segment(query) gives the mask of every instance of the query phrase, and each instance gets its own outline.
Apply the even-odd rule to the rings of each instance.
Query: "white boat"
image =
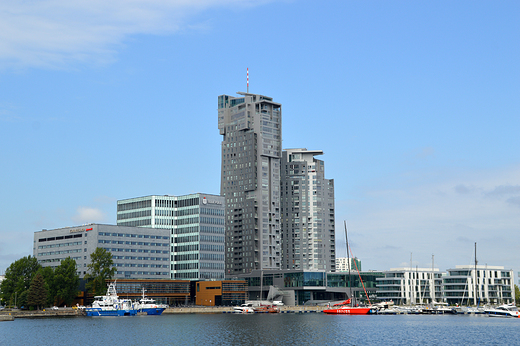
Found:
[[[116,283],[114,282],[108,285],[107,293],[102,296],[95,296],[91,307],[85,308],[85,312],[87,316],[132,316],[137,314],[137,310],[135,309],[134,305],[130,299],[119,299],[116,290]]]
[[[475,307],[467,306],[469,307],[463,306],[459,306],[454,308],[457,314],[481,314],[485,313],[484,310],[484,308],[480,307]]]
[[[139,301],[135,303],[136,308],[138,313],[139,312],[145,313],[148,315],[161,315],[162,313],[168,306],[163,304],[157,304],[155,300],[149,297],[146,297],[144,288],[143,287],[142,297]]]
[[[447,303],[443,302],[433,302],[429,308],[425,310],[424,311],[431,314],[453,314],[457,312],[454,309],[449,307]]]
[[[253,304],[249,303],[244,303],[246,304],[242,304],[239,306],[234,307],[233,309],[235,313],[254,313]]]
[[[495,308],[488,308],[484,310],[485,313],[490,316],[495,317],[511,317],[520,318],[520,312],[519,312],[517,307],[513,304],[505,304],[499,306]]]
[[[413,306],[394,306],[393,309],[398,311],[399,313],[406,314],[421,314],[425,312],[426,310],[426,308],[424,306],[420,305],[417,305]]]
[[[403,312],[396,308],[394,308],[394,302],[392,301],[382,301],[384,302],[375,303],[373,306],[377,308],[377,314],[390,315],[402,314]]]

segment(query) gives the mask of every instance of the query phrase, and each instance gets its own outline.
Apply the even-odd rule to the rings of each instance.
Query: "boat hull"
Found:
[[[94,317],[99,316],[103,317],[104,316],[133,316],[137,314],[137,310],[120,310],[112,309],[106,310],[91,308],[87,308],[89,309],[85,309],[86,316]]]
[[[365,315],[372,314],[376,312],[376,309],[371,308],[367,307],[368,308],[362,307],[342,307],[344,308],[328,309],[322,311],[326,314],[343,315]]]
[[[161,315],[165,308],[143,308],[138,311],[141,312],[148,314],[146,315]]]
[[[493,310],[492,310],[484,312],[489,316],[492,317],[496,317],[515,318],[520,318],[520,314],[517,313],[519,312],[514,313],[514,312],[503,311]]]

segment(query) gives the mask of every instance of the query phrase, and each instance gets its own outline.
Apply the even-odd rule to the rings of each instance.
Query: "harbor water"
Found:
[[[289,314],[176,314],[156,316],[110,317],[63,317],[41,318],[16,318],[13,322],[0,322],[0,345],[196,345],[373,345],[377,344],[392,345],[465,345],[474,344],[485,345],[518,344],[520,333],[520,319],[510,318],[497,318],[480,315],[377,315],[360,316],[340,315],[327,315],[320,313],[293,313]]]

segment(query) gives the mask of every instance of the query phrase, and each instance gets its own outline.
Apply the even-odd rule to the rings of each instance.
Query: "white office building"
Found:
[[[63,259],[70,257],[76,261],[78,275],[83,278],[88,271],[87,266],[90,262],[90,255],[99,247],[111,252],[114,265],[117,270],[115,278],[147,279],[170,279],[170,239],[168,230],[98,224],[90,224],[88,225],[38,231],[34,233],[33,255],[43,267],[58,267]]]
[[[171,243],[170,250],[170,278],[183,280],[224,279],[224,198],[220,196],[207,194],[196,193],[182,196],[155,195],[121,200],[117,201],[117,224],[130,226],[145,227],[164,230],[169,234]]]

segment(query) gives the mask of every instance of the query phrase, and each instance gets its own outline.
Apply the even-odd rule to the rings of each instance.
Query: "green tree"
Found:
[[[27,292],[33,279],[37,272],[41,267],[36,258],[29,255],[14,262],[8,267],[5,273],[5,278],[0,285],[0,289],[2,300],[12,302],[18,306],[23,306],[26,304]]]
[[[519,288],[516,284],[514,285],[515,289],[515,301],[516,305],[519,305],[520,303],[520,290]]]
[[[43,267],[37,272],[40,273],[43,277],[45,282],[45,286],[47,290],[48,294],[47,295],[47,301],[45,305],[48,306],[56,305],[56,291],[54,277],[54,271],[52,267]]]
[[[46,304],[47,298],[47,290],[45,286],[45,282],[43,276],[38,272],[33,279],[30,285],[27,295],[27,305],[36,306],[38,310]]]
[[[112,279],[115,274],[116,269],[113,265],[112,255],[109,251],[98,247],[90,256],[90,262],[87,266],[88,272],[85,278],[87,281],[86,288],[95,295],[102,295],[106,293],[106,281]]]
[[[79,276],[76,270],[76,261],[68,256],[66,259],[62,260],[59,266],[55,268],[54,273],[54,283],[53,287],[55,290],[56,297],[58,301],[63,302],[67,305],[71,306],[73,301],[76,297],[78,292],[79,280]]]

